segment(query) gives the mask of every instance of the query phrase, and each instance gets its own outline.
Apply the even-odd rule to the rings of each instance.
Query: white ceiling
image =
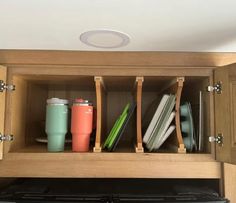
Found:
[[[236,0],[0,0],[0,49],[31,49],[68,50],[123,51],[185,51],[236,52]],[[130,43],[126,46],[121,48],[105,49],[91,47],[80,42],[79,38],[80,34],[86,31],[96,29],[109,29],[124,32],[130,36]]]

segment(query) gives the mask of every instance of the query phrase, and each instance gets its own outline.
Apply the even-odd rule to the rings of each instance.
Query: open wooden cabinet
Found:
[[[178,66],[169,68],[154,66],[142,66],[138,63],[132,67],[110,63],[105,66],[97,66],[92,58],[85,65],[75,65],[58,64],[55,59],[54,65],[35,62],[27,64],[22,61],[18,64],[6,64],[0,68],[0,80],[2,80],[0,98],[0,130],[1,134],[0,149],[0,177],[49,177],[124,178],[186,178],[209,179],[219,179],[222,183],[220,188],[230,190],[234,187],[224,185],[224,181],[228,182],[228,175],[224,173],[224,163],[236,164],[236,74],[236,64],[222,67],[192,67]],[[47,152],[46,144],[36,142],[37,137],[46,136],[44,128],[45,120],[46,99],[51,97],[59,97],[71,100],[78,97],[84,97],[93,102],[97,109],[97,126],[93,144],[88,153],[72,153],[70,145],[66,145],[65,151],[58,153]],[[175,119],[176,129],[162,149],[156,152],[148,152],[142,142],[145,127],[150,121],[149,111],[151,111],[153,101],[159,100],[163,93],[172,93],[176,95]],[[198,104],[199,90],[202,94],[204,112],[203,119],[203,147],[201,151],[189,153],[184,144],[181,129],[179,107],[183,101],[192,102],[193,106]],[[102,149],[103,142],[126,103],[134,101],[137,103],[136,111],[119,143],[116,152],[108,152]],[[199,115],[195,114],[193,119],[198,120]]]

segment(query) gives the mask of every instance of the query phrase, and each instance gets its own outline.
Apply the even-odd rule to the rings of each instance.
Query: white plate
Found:
[[[35,139],[37,142],[42,143],[47,143],[48,142],[47,137],[39,137]],[[67,139],[66,138],[65,143],[70,143],[73,141],[71,139]]]

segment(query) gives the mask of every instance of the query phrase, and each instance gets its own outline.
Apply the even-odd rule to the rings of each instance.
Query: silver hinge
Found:
[[[216,136],[210,136],[209,138],[209,142],[212,142],[210,143],[214,142],[218,144],[219,146],[223,146],[223,134],[222,133],[218,133],[218,135]]]
[[[2,80],[0,80],[0,92],[3,92],[5,90],[14,91],[15,89],[15,85],[11,85],[7,84]]]
[[[0,132],[0,142],[7,141],[13,141],[13,135],[2,135]]]
[[[222,82],[218,81],[216,85],[212,86],[207,86],[207,91],[210,92],[216,92],[217,94],[221,94],[222,92]]]

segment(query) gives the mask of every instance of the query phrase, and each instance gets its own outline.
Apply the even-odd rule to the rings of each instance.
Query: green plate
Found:
[[[103,149],[106,148],[110,149],[113,145],[116,138],[124,122],[125,121],[128,114],[129,108],[130,108],[130,104],[128,103],[125,107],[122,113],[116,121],[111,130],[104,144],[103,145]]]

